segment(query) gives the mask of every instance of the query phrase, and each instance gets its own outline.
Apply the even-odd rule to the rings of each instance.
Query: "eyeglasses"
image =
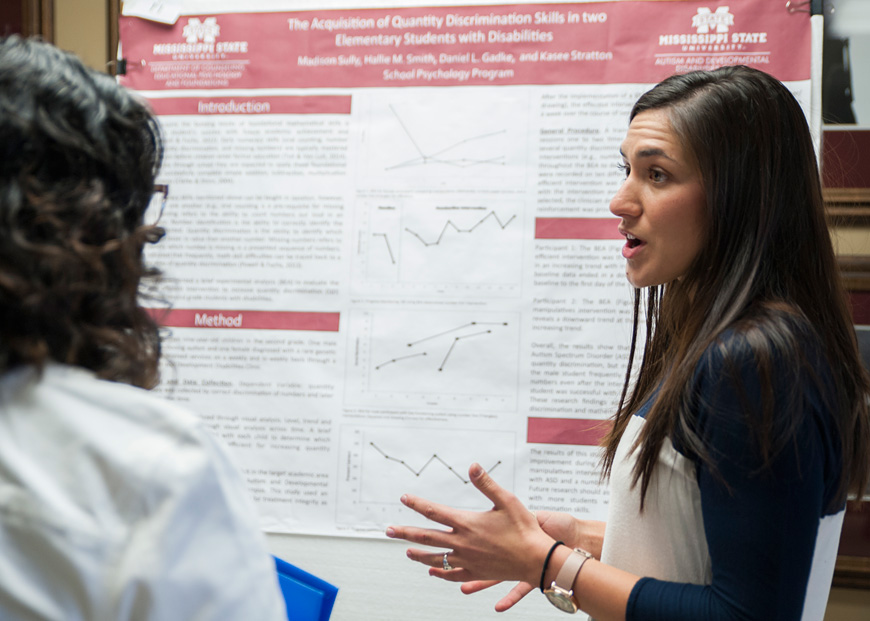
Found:
[[[154,226],[158,224],[164,212],[169,192],[169,184],[155,184],[152,197],[143,217],[143,223],[148,226]]]

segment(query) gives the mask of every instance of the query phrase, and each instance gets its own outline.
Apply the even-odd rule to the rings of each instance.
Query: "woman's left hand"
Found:
[[[480,512],[461,510],[434,503],[412,495],[403,495],[402,503],[432,521],[446,526],[447,530],[422,528],[407,526],[391,526],[386,530],[387,537],[403,539],[412,543],[448,550],[446,558],[450,568],[444,570],[445,552],[410,548],[407,552],[408,557],[430,567],[429,574],[449,581],[462,582],[486,580],[516,580],[533,585],[538,584],[544,560],[554,540],[541,529],[534,514],[524,507],[516,496],[499,486],[477,463],[468,470],[471,481],[493,504],[492,510]]]

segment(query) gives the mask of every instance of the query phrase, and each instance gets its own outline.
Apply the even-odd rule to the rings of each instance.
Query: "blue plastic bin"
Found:
[[[335,586],[279,558],[274,557],[279,580],[279,584],[285,600],[288,621],[327,621],[330,617],[338,590]]]

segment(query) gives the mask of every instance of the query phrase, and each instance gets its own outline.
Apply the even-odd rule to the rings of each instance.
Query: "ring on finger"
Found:
[[[448,559],[449,551],[448,551],[443,554],[442,562],[442,566],[445,571],[449,571],[455,568],[450,564]]]

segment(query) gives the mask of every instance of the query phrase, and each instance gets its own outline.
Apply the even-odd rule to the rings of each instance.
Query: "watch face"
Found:
[[[548,600],[558,609],[572,614],[577,612],[578,608],[571,596],[571,592],[566,592],[562,589],[558,587],[553,587],[555,588],[545,590],[544,593]]]

